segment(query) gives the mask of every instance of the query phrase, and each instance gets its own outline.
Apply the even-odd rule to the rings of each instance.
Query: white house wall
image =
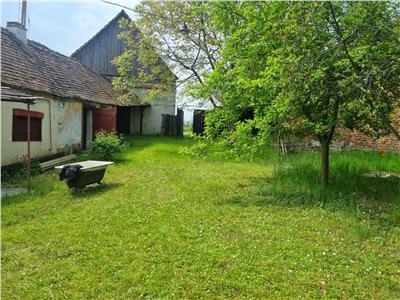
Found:
[[[160,99],[151,103],[151,106],[144,108],[143,113],[143,135],[154,135],[161,134],[162,118],[162,114],[176,115],[176,90],[174,89],[170,91],[163,94]]]
[[[63,101],[51,99],[42,100],[38,100],[36,104],[31,105],[31,111],[36,111],[44,114],[42,121],[42,141],[31,141],[31,158],[43,157],[65,151],[81,145],[82,119],[82,103],[71,101]],[[3,166],[23,161],[22,157],[27,154],[27,141],[12,141],[13,108],[27,110],[27,105],[22,103],[17,103],[1,101],[1,165]]]

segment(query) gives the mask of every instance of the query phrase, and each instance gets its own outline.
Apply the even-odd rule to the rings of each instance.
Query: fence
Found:
[[[204,134],[205,122],[205,117],[206,111],[204,110],[194,110],[193,119],[193,133],[198,135],[202,135]]]
[[[162,117],[162,129],[161,131],[163,136],[183,137],[183,110],[179,109],[177,111],[177,115],[173,115],[163,114]]]

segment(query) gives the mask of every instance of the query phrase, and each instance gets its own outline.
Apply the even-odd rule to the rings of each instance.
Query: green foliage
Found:
[[[231,119],[232,115],[228,115],[224,110],[218,108],[207,112],[205,119],[205,135],[211,139],[216,139],[223,136],[224,132],[230,131],[233,125],[236,120],[236,115],[233,115],[234,119]]]
[[[233,158],[240,160],[242,159],[252,161],[255,157],[260,156],[265,148],[267,140],[258,130],[255,126],[255,122],[250,120],[246,122],[237,122],[235,125],[235,129],[227,134],[225,137],[225,144],[228,148],[226,155]]]
[[[115,133],[109,133],[101,131],[96,134],[95,140],[91,141],[89,145],[90,154],[100,159],[107,160],[111,160],[115,153],[121,152],[125,147],[122,137]]]
[[[382,170],[399,173],[399,156],[387,153],[382,156],[375,152],[345,152],[332,155],[332,185],[324,189],[318,183],[319,155],[312,153],[302,153],[295,156],[282,157],[270,155],[268,159],[250,163],[218,159],[211,150],[207,159],[194,159],[178,154],[179,147],[192,145],[192,140],[157,137],[136,137],[130,140],[132,148],[117,155],[125,162],[108,166],[102,186],[88,188],[78,193],[71,193],[52,171],[33,177],[33,194],[2,198],[2,298],[7,299],[87,299],[91,298],[208,299],[255,299],[268,297],[276,299],[398,299],[400,295],[398,282],[400,253],[399,178],[364,178],[360,172],[376,170],[380,157]]]
[[[216,4],[215,10],[219,11],[217,25],[231,33],[224,40],[221,60],[216,64],[216,68],[206,76],[203,85],[197,85],[197,95],[203,97],[218,94],[222,107],[218,113],[219,117],[209,131],[211,138],[220,133],[221,138],[230,138],[236,130],[240,130],[239,135],[243,134],[242,126],[236,126],[242,110],[250,108],[254,111],[254,126],[278,138],[285,134],[312,135],[320,140],[323,148],[327,150],[337,126],[359,129],[366,131],[377,136],[394,131],[389,120],[390,115],[399,104],[400,87],[398,81],[400,74],[399,42],[400,38],[399,21],[399,2],[229,2],[222,5]],[[322,166],[328,167],[328,156]],[[327,173],[323,173],[327,183]]]
[[[207,155],[209,151],[210,143],[208,139],[202,136],[195,136],[194,141],[195,139],[196,143],[190,146],[185,146],[180,149],[179,153],[183,154],[187,156],[195,157],[206,158]]]
[[[27,175],[27,167],[25,163],[23,163],[10,170],[7,171],[3,170],[1,172],[1,178],[2,182],[6,182],[8,184],[14,184],[22,181],[26,181]],[[41,173],[41,169],[39,165],[39,162],[36,161],[31,163],[31,176],[37,175]]]
[[[211,24],[213,4],[206,2],[162,1],[143,1],[134,8],[137,15],[135,23],[124,20],[120,24],[123,29],[119,36],[127,45],[123,54],[113,60],[119,71],[119,77],[114,78],[113,83],[114,87],[123,94],[120,100],[125,101],[137,98],[137,90],[146,87],[147,93],[138,95],[141,102],[149,102],[162,99],[163,94],[174,86],[176,79],[170,70],[174,71],[179,77],[179,83],[187,83],[185,87],[189,90],[192,83],[202,83],[205,74],[214,68],[215,64],[219,57],[222,39],[219,34]],[[210,96],[207,98],[215,104],[215,96]]]
[[[121,55],[114,58],[112,62],[117,67],[119,75],[113,79],[112,84],[117,91],[121,92],[120,101],[123,103],[129,103],[133,101],[143,103],[148,103],[164,100],[170,96],[171,90],[174,90],[176,78],[165,63],[160,57],[150,38],[146,36],[143,32],[139,31],[135,23],[122,19],[119,26],[123,29],[117,37],[126,43],[125,51]]]

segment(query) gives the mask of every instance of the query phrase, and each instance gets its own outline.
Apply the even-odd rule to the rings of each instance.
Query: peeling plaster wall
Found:
[[[63,101],[48,98],[39,100],[36,104],[31,105],[31,110],[41,112],[45,115],[42,121],[42,141],[31,141],[31,157],[35,158],[48,156],[60,152],[68,151],[81,145],[82,119],[82,103],[73,101]],[[27,141],[18,142],[12,141],[13,108],[27,110],[27,104],[1,101],[1,165],[4,166],[22,161],[22,157],[27,154]],[[51,129],[50,126],[50,113],[51,115]]]

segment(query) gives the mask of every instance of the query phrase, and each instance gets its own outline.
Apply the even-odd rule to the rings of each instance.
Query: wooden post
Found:
[[[140,106],[140,135],[143,135],[143,113],[144,107],[142,106]]]
[[[330,144],[329,140],[325,140],[321,139],[321,181],[323,185],[327,186],[329,182],[329,144]]]
[[[27,106],[28,110],[27,125],[27,165],[27,185],[28,193],[30,192],[31,188],[31,158],[30,139],[31,139],[30,134],[31,129],[30,126],[30,103],[28,103]]]

